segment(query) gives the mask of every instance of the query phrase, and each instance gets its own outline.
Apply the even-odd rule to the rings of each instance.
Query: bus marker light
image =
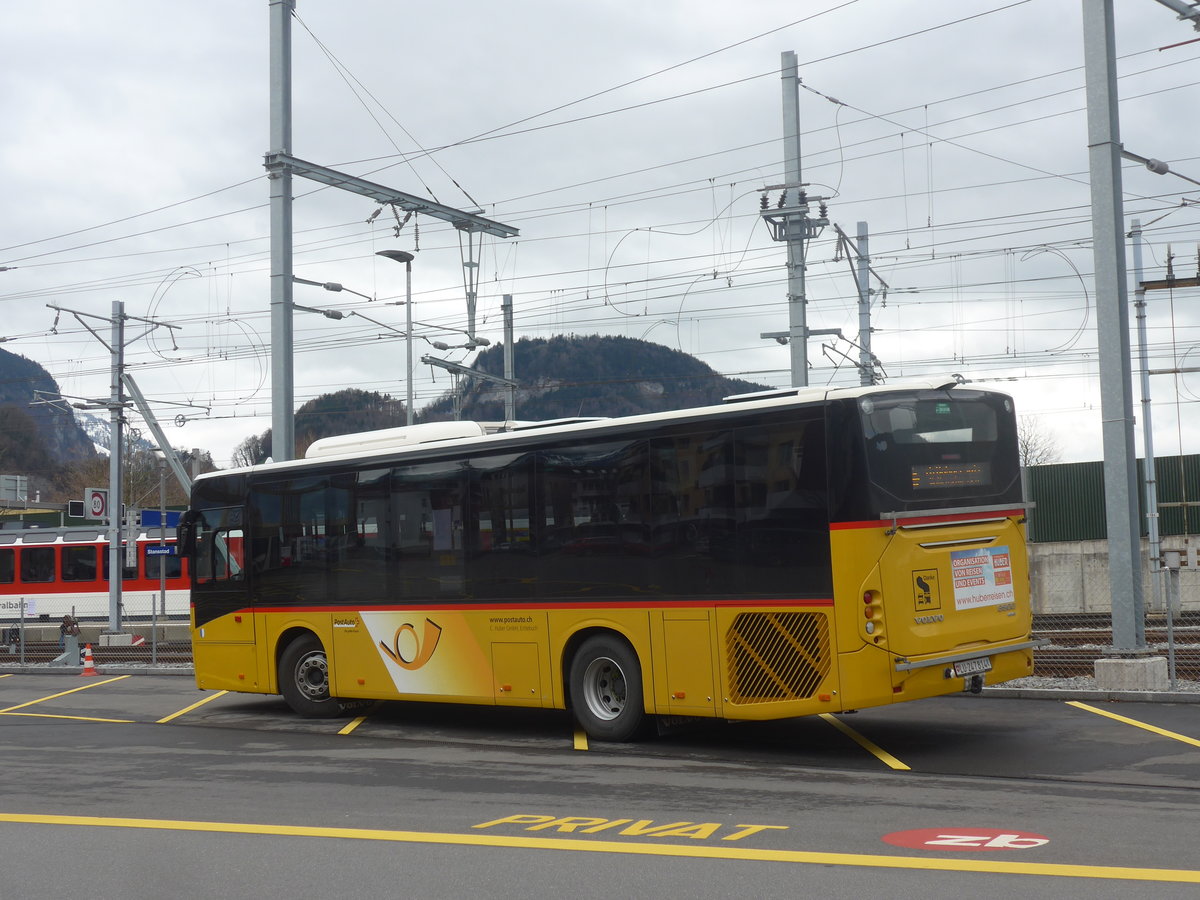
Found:
[[[685,691],[675,691],[672,695],[673,699],[677,700],[681,700],[685,699],[686,695]]]
[[[245,674],[243,673],[238,673],[238,676],[237,676],[239,680],[245,680]]]
[[[832,695],[827,693],[823,693],[818,695],[818,699],[823,702],[830,702],[832,699]]]
[[[241,623],[242,619],[241,615],[235,615],[233,620],[237,623]]]
[[[360,685],[365,685],[365,679],[363,678],[358,678],[356,682]]]
[[[512,688],[511,684],[503,684],[499,686],[501,692],[511,692]]]

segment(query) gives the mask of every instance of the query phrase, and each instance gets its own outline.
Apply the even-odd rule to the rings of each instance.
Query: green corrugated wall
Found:
[[[1029,516],[1029,538],[1036,542],[1096,540],[1107,538],[1104,502],[1104,475],[1101,461],[1034,466],[1025,469],[1026,496],[1035,505]],[[1159,512],[1159,529],[1162,536],[1190,534],[1200,534],[1200,455],[1155,458]],[[1147,533],[1144,511],[1143,461],[1138,459],[1138,508],[1142,535]]]

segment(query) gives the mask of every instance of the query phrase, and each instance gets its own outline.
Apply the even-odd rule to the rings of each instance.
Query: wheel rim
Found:
[[[609,721],[616,719],[624,711],[627,700],[627,686],[625,676],[619,665],[611,658],[601,657],[590,661],[583,674],[583,699],[590,713],[598,719]]]
[[[328,665],[324,653],[319,651],[311,651],[303,656],[296,665],[295,674],[295,681],[298,688],[303,695],[312,700],[324,700],[329,696],[328,689],[329,682],[328,675]]]

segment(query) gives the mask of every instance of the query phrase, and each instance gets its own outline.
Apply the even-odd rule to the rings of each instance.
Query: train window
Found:
[[[124,563],[125,558],[124,545],[122,545],[121,557],[122,561],[122,581],[137,579],[137,569],[136,565],[131,566]],[[102,577],[104,581],[108,581],[109,577],[110,565],[108,549],[106,547],[103,556],[103,573]]]
[[[20,560],[20,577],[22,582],[31,583],[52,582],[55,578],[55,552],[53,547],[26,547],[22,549]]]
[[[95,581],[97,576],[97,548],[91,544],[87,546],[64,547],[62,551],[62,580],[67,581],[77,582],[82,581]]]
[[[0,583],[12,583],[15,579],[15,551],[11,549],[0,549]]]
[[[160,580],[162,569],[165,562],[165,572],[168,579],[181,577],[182,571],[182,562],[180,556],[152,556],[146,555],[144,569],[146,578],[152,580]]]

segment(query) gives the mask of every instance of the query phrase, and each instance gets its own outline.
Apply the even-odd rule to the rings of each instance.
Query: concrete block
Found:
[[[132,646],[133,635],[130,633],[100,633],[99,646]]]
[[[1164,691],[1168,689],[1168,678],[1167,661],[1165,657],[1126,658],[1116,658],[1097,659],[1094,664],[1094,671],[1097,689],[1108,691]]]

